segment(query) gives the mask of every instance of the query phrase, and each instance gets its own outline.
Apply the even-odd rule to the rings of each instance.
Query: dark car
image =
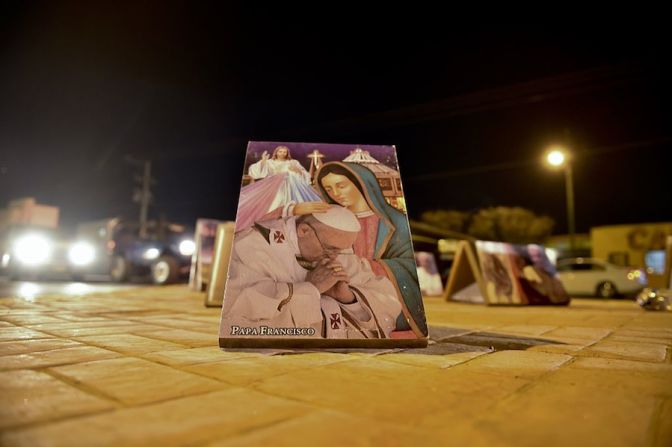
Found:
[[[191,258],[194,250],[193,233],[182,225],[165,222],[149,222],[147,226],[147,236],[143,238],[139,237],[139,223],[130,221],[124,221],[117,218],[81,224],[78,229],[78,234],[81,240],[90,243],[96,247],[96,252],[100,254],[90,267],[81,269],[79,274],[83,276],[89,274],[108,274],[115,282],[123,282],[133,278],[149,278],[156,284],[173,283],[188,277],[191,264]]]

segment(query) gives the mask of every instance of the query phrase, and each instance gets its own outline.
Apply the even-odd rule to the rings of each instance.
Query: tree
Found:
[[[436,210],[432,210],[423,212],[420,220],[434,226],[452,231],[464,233],[467,222],[470,216],[469,213],[455,210],[445,210],[440,209]]]
[[[472,213],[450,210],[435,210],[424,212],[421,216],[421,220],[432,225],[468,234],[482,240],[490,240],[520,244],[533,243],[542,243],[551,235],[554,224],[553,219],[547,216],[538,216],[533,211],[519,207],[502,207],[485,208]]]

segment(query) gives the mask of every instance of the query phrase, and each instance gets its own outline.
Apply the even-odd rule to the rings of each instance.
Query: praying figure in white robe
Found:
[[[354,254],[351,246],[360,230],[359,222],[351,211],[333,204],[325,213],[260,222],[236,234],[233,245],[224,300],[220,338],[265,336],[267,328],[296,328],[301,329],[294,335],[321,338],[388,338],[394,329],[401,307],[395,287],[386,276],[376,276],[368,262]]]

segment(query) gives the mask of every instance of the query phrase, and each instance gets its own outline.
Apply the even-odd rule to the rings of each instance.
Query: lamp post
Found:
[[[570,154],[563,148],[556,147],[549,150],[546,155],[545,159],[547,164],[553,168],[564,168],[565,176],[566,199],[567,209],[567,214],[570,248],[573,252],[575,249],[575,215],[574,194],[573,177],[572,164],[570,158]]]

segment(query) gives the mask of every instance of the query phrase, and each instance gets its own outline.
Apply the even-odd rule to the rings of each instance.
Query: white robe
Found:
[[[299,265],[295,257],[299,254],[295,217],[263,223],[270,231],[268,240],[254,227],[236,233],[233,245],[223,306],[220,338],[253,337],[264,337],[262,327],[311,329],[299,335],[284,338],[308,337],[319,338],[389,338],[390,332],[394,330],[401,308],[394,285],[385,276],[376,276],[367,261],[353,254],[340,254],[337,259],[343,266],[350,279],[349,285],[356,297],[354,304],[343,304],[331,297],[321,294],[313,284],[306,281],[308,271]]]
[[[256,179],[264,178],[270,175],[282,173],[288,173],[299,176],[303,180],[310,183],[310,175],[300,163],[296,160],[287,160],[269,159],[265,161],[262,159],[249,166],[248,172],[250,176]],[[289,169],[291,168],[298,169],[299,172]]]
[[[300,163],[296,160],[279,160],[269,159],[265,161],[261,160],[251,165],[248,170],[250,176],[257,180],[277,175],[284,175],[284,180],[276,192],[273,200],[266,210],[261,210],[265,213],[287,205],[293,201],[304,201],[321,200],[320,196],[315,192],[310,183],[310,175]]]

